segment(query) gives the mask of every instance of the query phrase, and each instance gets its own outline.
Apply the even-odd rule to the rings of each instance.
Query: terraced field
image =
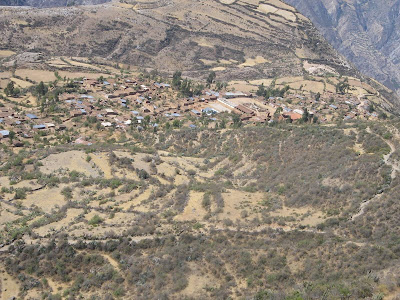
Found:
[[[89,57],[97,56],[147,68],[152,67],[162,71],[171,72],[178,69],[186,71],[193,77],[198,77],[211,69],[217,70],[221,79],[250,79],[302,74],[302,59],[324,63],[347,73],[355,72],[323,39],[308,20],[288,6],[279,1],[258,1],[254,0],[225,2],[219,1],[203,1],[171,0],[169,1],[140,1],[121,3],[117,1],[98,6],[43,9],[30,11],[29,16],[23,11],[7,8],[0,8],[2,36],[0,42],[10,50],[20,53],[28,50],[24,45],[31,45],[28,51],[54,55]]]

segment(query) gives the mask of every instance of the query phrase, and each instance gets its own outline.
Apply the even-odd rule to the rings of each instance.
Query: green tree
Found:
[[[233,126],[234,128],[238,128],[242,126],[242,119],[241,121],[240,115],[233,113],[232,112],[232,116]]]
[[[211,85],[212,84],[213,84],[216,78],[216,74],[213,70],[209,75],[207,79],[207,86],[210,87]]]
[[[16,97],[17,96],[20,94],[20,89],[15,87],[15,83],[12,81],[10,81],[7,85],[7,86],[4,90],[5,94],[8,96]]]
[[[176,88],[180,88],[181,87],[182,79],[182,72],[180,71],[176,71],[173,75],[173,77],[172,86]]]
[[[48,93],[48,88],[43,82],[42,80],[37,86],[35,90],[35,91],[38,96],[42,96],[46,95],[47,91]]]
[[[265,87],[263,82],[258,88],[257,93],[256,91],[257,96],[265,96]]]
[[[4,90],[4,91],[7,96],[11,96],[13,92],[14,88],[14,82],[12,81],[10,81],[7,85],[5,89]]]
[[[350,88],[350,86],[348,82],[348,78],[347,77],[343,80],[338,82],[336,86],[336,92],[342,94],[343,94],[347,93]]]
[[[172,127],[179,128],[180,126],[181,125],[179,120],[174,120],[172,125],[174,126]]]
[[[11,131],[10,130],[9,135],[10,142],[12,142],[16,135],[17,134],[13,131]]]
[[[274,115],[275,118],[278,118],[281,114],[283,112],[283,108],[282,107],[278,107],[275,112]]]
[[[375,110],[374,104],[372,103],[371,103],[368,108],[369,113],[373,113]]]
[[[203,85],[199,84],[195,86],[193,90],[193,95],[196,95],[197,96],[202,94],[204,87]]]
[[[262,84],[258,87],[257,94],[258,96],[262,96],[266,99],[270,98],[271,97],[284,97],[286,93],[290,88],[287,84],[284,88],[274,88],[274,84],[272,84],[267,88],[264,87],[264,84]]]
[[[304,111],[302,117],[302,121],[304,122],[308,122],[309,120],[309,114],[307,108],[304,108]]]
[[[226,83],[220,82],[216,82],[216,87],[215,87],[217,91],[219,91],[227,87],[228,84]]]

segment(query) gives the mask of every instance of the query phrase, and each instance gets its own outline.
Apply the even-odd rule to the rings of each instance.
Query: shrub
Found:
[[[26,190],[22,188],[17,188],[19,189],[16,189],[15,195],[15,199],[26,199]]]
[[[209,193],[205,193],[203,196],[202,204],[203,208],[208,209],[210,207],[211,203],[211,198]]]
[[[103,222],[103,219],[98,215],[96,215],[92,217],[89,221],[89,225],[96,226]]]

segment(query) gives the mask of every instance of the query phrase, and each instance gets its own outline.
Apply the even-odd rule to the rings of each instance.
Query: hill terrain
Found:
[[[279,300],[326,299],[400,299],[400,123],[397,98],[389,89],[361,74],[329,45],[308,20],[293,8],[278,0],[210,1],[163,0],[159,1],[114,1],[99,5],[48,8],[0,7],[0,98],[0,299],[275,299]]]
[[[110,1],[108,0],[0,0],[0,6],[22,6],[45,7],[63,7],[77,5],[94,5],[104,3]]]
[[[363,72],[367,75],[375,78],[393,90],[400,90],[400,50],[398,46],[400,39],[400,1],[396,0],[387,1],[383,0],[363,1],[358,0],[346,1],[337,0],[333,1],[323,0],[310,1],[304,0],[286,0],[285,2],[294,6],[302,13],[311,19],[316,26],[333,46],[342,54],[352,62]]]
[[[343,72],[355,74],[356,70],[347,64],[323,38],[308,20],[288,6],[279,1],[261,2],[253,0],[235,1],[230,4],[226,1],[209,1],[166,0],[162,1],[139,1],[123,3],[116,1],[101,6],[40,9],[26,11],[6,8],[1,8],[1,44],[9,50],[17,52],[39,52],[46,55],[93,57],[97,56],[133,65],[149,68],[156,68],[161,71],[190,71],[192,76],[201,75],[203,70],[213,69],[230,79],[250,79],[302,74],[304,60],[328,65]]]
[[[206,298],[261,299],[320,299],[327,296],[332,299],[397,299],[400,291],[398,200],[400,163],[400,124],[389,102],[370,86],[358,79],[350,77],[312,75],[246,82],[234,81],[223,84],[216,78],[207,89],[205,81],[192,82],[187,92],[187,80],[175,73],[172,79],[156,73],[127,69],[115,63],[78,58],[55,57],[38,62],[42,66],[56,71],[23,68],[1,72],[0,117],[0,205],[0,290],[2,298],[41,299],[101,298],[106,299],[202,299]],[[347,82],[350,86],[342,91],[336,89]]]
[[[13,51],[18,57],[6,57],[10,65],[28,63],[32,57],[39,53],[48,57],[56,56],[101,57],[106,59],[144,68],[151,68],[171,74],[178,69],[191,78],[205,78],[211,70],[215,71],[222,80],[251,80],[290,76],[302,76],[305,72],[304,63],[321,65],[320,71],[363,77],[360,73],[331,47],[310,21],[293,8],[280,1],[262,1],[256,0],[234,1],[204,1],[196,2],[185,0],[162,0],[158,1],[111,2],[96,6],[65,7],[29,10],[10,8],[1,8],[0,28],[2,32],[0,39],[4,51]],[[368,81],[388,97],[392,103],[399,104],[398,96],[387,91],[376,82]]]

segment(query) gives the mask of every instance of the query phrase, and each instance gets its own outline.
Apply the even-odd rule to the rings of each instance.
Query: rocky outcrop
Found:
[[[340,0],[284,0],[289,4],[294,6],[302,13],[311,19],[316,26],[339,52],[345,56],[357,66],[361,71],[383,83],[390,88],[396,90],[400,95],[400,0],[352,0],[348,1]]]

